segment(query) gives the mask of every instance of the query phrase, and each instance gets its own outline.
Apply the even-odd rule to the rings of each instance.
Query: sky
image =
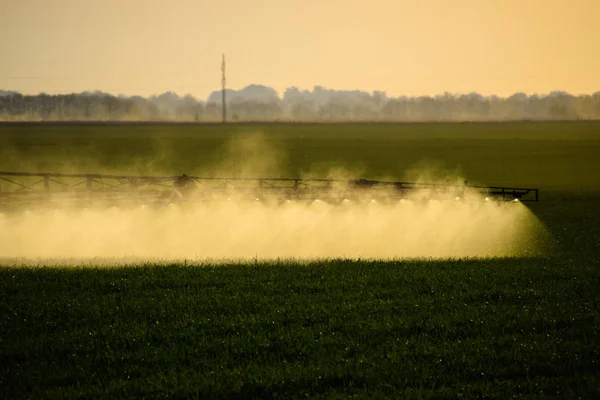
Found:
[[[221,56],[226,55],[228,88],[239,89],[252,83],[274,87],[281,95],[287,86],[310,90],[316,85],[345,90],[385,91],[391,96],[411,96],[477,92],[486,95],[508,96],[516,92],[544,94],[558,89],[575,94],[590,94],[600,90],[600,0],[232,0],[0,0],[0,89],[14,90],[29,94],[44,92],[52,94],[99,90],[115,94],[147,96],[169,91],[204,99],[221,84]]]

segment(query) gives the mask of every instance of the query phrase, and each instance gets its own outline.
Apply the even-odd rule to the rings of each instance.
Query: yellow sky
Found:
[[[0,0],[0,88],[32,93],[61,93],[96,89],[113,93],[149,95],[170,90],[203,98],[220,85],[221,52],[227,55],[228,87],[240,88],[252,82],[272,86],[281,93],[289,85],[310,90],[315,84],[338,89],[385,90],[390,95],[432,95],[446,92],[509,95],[515,92],[544,93],[554,90],[564,90],[574,93],[591,93],[600,90],[600,0],[232,0]]]

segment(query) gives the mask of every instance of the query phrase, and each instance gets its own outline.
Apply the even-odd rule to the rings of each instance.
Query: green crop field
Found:
[[[540,202],[528,206],[549,231],[541,257],[450,260],[328,260],[263,262],[249,259],[246,264],[172,263],[168,261],[132,266],[109,265],[19,266],[18,260],[8,260],[0,269],[0,396],[6,398],[88,398],[92,397],[245,398],[353,397],[366,398],[476,398],[598,398],[600,389],[600,123],[585,122],[543,123],[262,125],[166,125],[0,124],[0,171],[180,174],[239,176],[266,174],[270,177],[323,176],[341,170],[353,177],[407,179],[420,176],[433,179],[455,174],[479,184],[540,188]]]
[[[0,124],[0,157],[2,170],[41,172],[66,172],[164,174],[211,174],[216,167],[221,176],[238,176],[244,173],[258,172],[273,177],[323,176],[329,170],[342,168],[350,171],[354,177],[404,179],[408,171],[425,166],[434,166],[458,173],[471,181],[491,185],[535,187],[546,189],[600,190],[600,123],[596,122],[534,123],[404,124],[320,124],[182,125],[168,124],[160,125],[132,124],[98,125],[80,124]],[[249,155],[273,160],[273,168],[251,168],[245,171],[243,162]],[[232,149],[231,142],[246,136],[260,137],[257,147]]]

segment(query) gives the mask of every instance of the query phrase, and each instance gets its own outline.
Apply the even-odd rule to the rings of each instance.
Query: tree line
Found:
[[[524,93],[517,93],[507,97],[483,96],[477,93],[411,97],[388,97],[385,92],[339,91],[316,86],[312,91],[288,88],[280,98],[272,88],[259,85],[250,85],[238,91],[227,90],[227,112],[229,121],[297,121],[301,122],[322,121],[326,122],[345,121],[388,121],[392,122],[431,121],[494,121],[517,120],[600,120],[600,91],[590,95],[573,95],[566,92],[553,92],[546,95],[528,95]],[[197,99],[190,95],[180,96],[171,92],[146,98],[139,96],[117,96],[100,92],[89,92],[53,95],[46,94],[30,95],[0,91],[0,120],[7,121],[182,121],[215,122],[221,120],[222,114],[220,91],[213,92],[206,101]]]

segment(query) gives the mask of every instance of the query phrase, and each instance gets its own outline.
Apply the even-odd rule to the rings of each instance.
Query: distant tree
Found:
[[[241,90],[228,90],[228,100],[229,114],[238,116],[240,120],[350,121],[374,120],[403,121],[523,120],[562,119],[600,119],[600,91],[590,95],[575,96],[563,91],[557,91],[544,95],[516,93],[506,98],[495,96],[485,97],[476,93],[457,95],[446,93],[437,96],[405,97],[389,98],[385,92],[376,91],[371,93],[357,90],[334,90],[317,85],[311,90],[301,90],[293,86],[285,90],[282,98],[271,88],[260,85],[249,85]],[[98,91],[57,95],[41,94],[34,96],[0,90],[0,120],[156,120],[221,121],[221,91],[214,91],[206,102],[197,100],[191,95],[180,96],[173,92],[167,92],[147,98],[136,96],[116,96]]]
[[[386,103],[386,104],[382,109],[383,119],[390,121],[402,121],[407,119],[407,111],[406,102],[401,99],[392,99]]]
[[[319,108],[319,115],[321,119],[331,121],[338,121],[349,120],[351,116],[350,106],[339,101],[331,100]]]
[[[310,103],[304,102],[297,102],[292,105],[291,110],[291,116],[294,121],[309,121],[315,119],[315,114],[313,109]]]

